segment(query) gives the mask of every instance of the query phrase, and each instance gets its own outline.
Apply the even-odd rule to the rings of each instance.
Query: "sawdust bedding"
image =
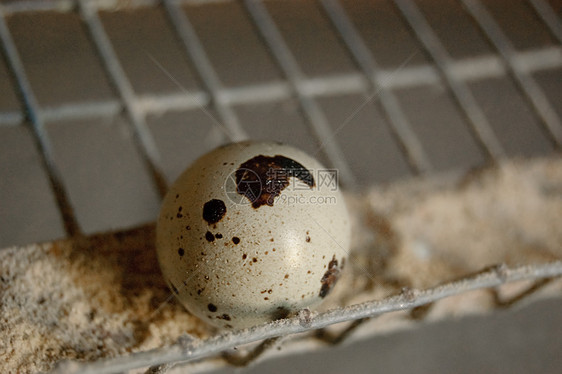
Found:
[[[562,258],[562,161],[559,156],[545,159],[510,161],[499,166],[471,172],[462,177],[413,179],[347,196],[354,223],[354,239],[350,265],[323,309],[386,296],[398,292],[402,287],[425,288],[477,271],[489,265],[503,263],[512,266],[547,262]],[[0,253],[0,360],[4,372],[33,372],[51,370],[58,361],[65,359],[87,361],[127,354],[172,344],[181,335],[186,333],[198,338],[209,337],[215,332],[189,313],[173,299],[159,271],[154,248],[154,225],[149,225],[132,230],[3,249]],[[492,298],[484,296],[465,304],[455,303],[457,310],[494,308]]]

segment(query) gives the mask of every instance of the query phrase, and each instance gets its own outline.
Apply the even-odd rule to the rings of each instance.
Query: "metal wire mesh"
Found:
[[[395,6],[421,43],[432,63],[389,71],[381,67],[342,5],[336,0],[321,0],[319,4],[361,72],[315,78],[307,77],[265,4],[261,1],[247,0],[243,2],[244,9],[263,39],[284,76],[284,82],[232,88],[221,83],[202,42],[181,6],[189,1],[163,0],[162,4],[170,22],[202,83],[202,90],[178,93],[173,96],[160,95],[144,96],[136,93],[99,18],[99,11],[122,6],[121,2],[80,0],[75,1],[25,1],[0,4],[0,39],[4,55],[24,103],[27,118],[32,125],[33,134],[64,222],[67,236],[74,237],[80,234],[81,230],[52,151],[51,141],[45,130],[45,122],[124,111],[129,118],[136,146],[160,195],[165,193],[167,185],[161,166],[159,150],[146,122],[148,114],[181,108],[210,107],[217,116],[216,126],[225,138],[234,141],[249,138],[232,106],[243,104],[266,102],[289,98],[295,99],[331,165],[339,170],[343,183],[350,189],[356,184],[356,178],[336,140],[339,129],[333,130],[318,99],[329,94],[361,92],[368,88],[374,93],[365,102],[376,96],[380,101],[380,107],[389,121],[393,134],[415,174],[425,174],[436,170],[433,162],[392,89],[413,87],[422,82],[443,82],[466,118],[470,129],[488,160],[494,162],[507,156],[499,133],[495,130],[468,85],[470,81],[483,77],[502,77],[507,74],[513,77],[525,99],[540,120],[549,141],[559,150],[562,143],[562,122],[546,94],[532,74],[545,68],[562,68],[562,47],[558,44],[529,51],[518,51],[480,0],[463,0],[462,4],[496,50],[491,54],[463,60],[452,58],[416,3],[405,0],[395,0]],[[57,108],[44,108],[39,105],[6,20],[11,14],[32,11],[79,12],[107,74],[118,94],[117,101],[97,102]],[[115,372],[146,366],[199,359],[238,345],[319,328],[345,321],[359,320],[392,311],[410,309],[470,290],[493,287],[508,282],[525,279],[538,280],[562,275],[562,263],[511,269],[496,267],[479,275],[423,291],[405,291],[398,296],[339,309],[318,315],[309,315],[305,310],[297,317],[235,333],[224,334],[205,341],[181,341],[175,346],[106,361],[82,365],[72,363],[59,367],[59,372]],[[558,42],[562,41],[561,21],[548,3],[540,0],[529,0],[530,5]],[[11,126],[24,120],[23,116],[12,113],[0,113],[0,125]],[[161,3],[150,1],[127,1],[125,7],[156,6]]]
[[[473,290],[494,287],[510,282],[533,279],[538,280],[555,277],[562,275],[562,262],[556,262],[551,264],[541,266],[510,269],[500,266],[491,269],[475,276],[434,288],[421,291],[405,290],[399,295],[382,300],[374,301],[333,310],[319,314],[313,314],[308,310],[303,310],[296,317],[275,322],[232,333],[221,334],[204,341],[193,341],[188,337],[181,338],[176,345],[148,352],[137,353],[130,356],[88,364],[69,363],[60,366],[57,372],[64,373],[105,373],[125,371],[141,367],[161,365],[178,362],[186,362],[211,356],[237,346],[262,340],[319,329],[338,323],[352,321],[358,321],[394,311],[406,310],[432,303],[441,299]],[[252,355],[252,359],[258,358]]]

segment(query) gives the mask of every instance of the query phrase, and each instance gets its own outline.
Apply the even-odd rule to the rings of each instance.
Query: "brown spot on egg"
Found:
[[[226,207],[225,203],[221,200],[217,199],[212,199],[205,203],[203,209],[203,218],[207,221],[209,225],[214,224],[218,222],[223,218],[226,213]]]
[[[191,228],[188,224],[185,228],[187,229],[185,230],[191,230]]]
[[[212,312],[216,312],[217,311],[217,307],[214,304],[210,303],[209,303],[207,307],[208,307],[208,310]]]
[[[215,240],[215,236],[209,231],[207,231],[205,235],[206,240],[209,242],[213,242]]]
[[[246,259],[247,258],[247,254],[243,254],[242,259]]]
[[[178,254],[181,258],[183,256],[185,252],[183,248],[179,248],[178,250]]]
[[[228,321],[231,321],[231,317],[227,314],[223,314],[220,316],[218,316],[215,318],[224,320]]]
[[[236,245],[240,243],[240,239],[237,237],[233,237],[232,240],[232,242]]]
[[[338,262],[334,254],[332,261],[329,262],[327,271],[326,271],[321,280],[322,285],[319,294],[320,297],[323,298],[328,295],[335,285],[340,275],[340,270],[338,267]]]
[[[223,235],[219,233],[217,233],[216,235],[215,233],[215,238],[219,239],[223,238]]]
[[[285,274],[284,278],[287,279],[289,278],[289,274]]]
[[[315,185],[314,179],[311,172],[301,164],[294,160],[281,155],[270,156],[258,155],[241,164],[235,174],[236,178],[237,192],[247,198],[252,203],[252,207],[256,209],[264,205],[273,206],[274,200],[289,184],[289,177],[297,178],[311,188]]]
[[[310,242],[311,240],[310,236],[306,236],[306,242]]]

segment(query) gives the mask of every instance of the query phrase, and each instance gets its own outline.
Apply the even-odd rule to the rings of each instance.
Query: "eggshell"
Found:
[[[337,185],[337,172],[324,167],[312,157],[291,146],[270,142],[239,142],[220,147],[201,157],[180,176],[170,189],[163,202],[157,226],[157,249],[159,262],[165,278],[174,294],[191,313],[217,327],[241,328],[285,317],[303,308],[317,306],[330,292],[339,278],[349,251],[350,235],[350,222],[344,199]]]

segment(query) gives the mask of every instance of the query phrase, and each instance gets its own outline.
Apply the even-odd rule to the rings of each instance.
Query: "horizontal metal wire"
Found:
[[[193,91],[162,94],[149,94],[137,95],[132,99],[133,105],[141,110],[145,115],[177,110],[189,110],[211,105],[211,98],[205,91]],[[292,97],[292,92],[287,82],[273,82],[259,85],[250,85],[232,88],[224,87],[217,91],[216,95],[221,98],[223,104],[232,106],[284,100]],[[379,69],[373,78],[378,88],[393,89],[404,89],[441,83],[439,73],[433,65],[426,64],[413,67],[405,67],[399,70]],[[372,83],[369,79],[358,74],[344,74],[318,78],[302,78],[302,95],[314,97],[366,92]],[[119,100],[110,100],[102,102],[66,103],[57,106],[37,107],[46,122],[50,122],[84,118],[92,118],[110,116],[122,110],[122,105]],[[448,68],[455,80],[467,82],[504,77],[507,73],[501,58],[496,55],[486,55],[449,62]],[[530,74],[540,71],[562,67],[562,47],[547,47],[529,51],[517,52],[514,56],[520,67]],[[14,112],[2,112],[0,116],[0,125],[14,125]],[[17,118],[23,119],[19,114]]]
[[[171,23],[182,42],[192,61],[194,66],[211,98],[213,107],[218,115],[218,120],[210,115],[218,127],[224,131],[230,140],[237,141],[249,138],[240,124],[236,115],[229,105],[223,102],[220,92],[223,86],[204,49],[201,41],[198,37],[186,14],[182,11],[178,2],[173,0],[162,0]]]
[[[247,0],[244,3],[248,12],[265,40],[278,64],[281,69],[290,83],[303,111],[320,143],[320,149],[331,163],[335,167],[339,170],[339,178],[344,185],[350,187],[356,185],[354,176],[340,148],[336,142],[334,136],[334,131],[330,129],[329,122],[319,104],[311,97],[306,94],[309,91],[303,83],[305,75],[301,69],[296,58],[286,43],[283,36],[264,5],[261,1]]]
[[[147,126],[144,114],[136,105],[138,101],[134,92],[132,85],[128,79],[120,63],[109,39],[98,16],[97,11],[89,6],[90,2],[83,0],[78,0],[78,5],[79,11],[87,26],[98,52],[102,57],[103,63],[123,102],[133,128],[136,142],[135,143],[147,168],[152,176],[155,186],[161,197],[163,197],[167,191],[167,187],[165,178],[158,166],[160,162],[160,155],[154,139]]]
[[[550,103],[547,96],[534,78],[525,67],[520,66],[516,51],[511,42],[486,8],[479,0],[462,0],[465,7],[480,26],[506,62],[514,78],[521,88],[526,97],[543,122],[546,129],[550,134],[553,141],[558,147],[562,147],[562,121],[558,116],[555,110]]]
[[[482,109],[477,102],[476,99],[464,81],[457,79],[456,70],[452,68],[451,58],[430,25],[414,2],[407,0],[395,0],[395,2],[415,32],[417,36],[426,49],[433,58],[446,80],[461,109],[466,115],[476,135],[480,142],[485,153],[493,159],[498,159],[505,156],[505,152],[497,136],[494,132]]]
[[[23,122],[24,118],[21,112],[13,111],[10,111],[6,112],[0,113],[0,126],[4,125],[7,126],[12,126],[21,124]]]
[[[403,145],[412,168],[418,173],[427,173],[433,168],[419,140],[413,130],[410,122],[401,108],[396,97],[385,82],[401,82],[396,76],[404,73],[405,67],[391,73],[382,71],[352,23],[348,18],[340,4],[336,1],[322,1],[324,8],[344,40],[349,49],[366,76],[371,79],[372,89],[380,99],[381,104],[391,123],[399,143]],[[436,81],[437,77],[433,69],[426,69]]]
[[[66,362],[61,364],[53,373],[64,374],[78,373],[85,374],[94,373],[98,374],[120,372],[144,367],[177,362],[187,362],[212,356],[234,347],[266,339],[320,329],[338,323],[374,317],[390,312],[410,309],[432,303],[442,299],[475,290],[496,287],[506,283],[524,280],[535,280],[562,276],[562,262],[559,261],[541,265],[510,268],[500,265],[471,277],[424,290],[405,289],[401,294],[383,299],[331,310],[323,313],[313,313],[308,310],[304,310],[294,317],[238,331],[222,333],[205,340],[198,340],[187,337],[180,338],[176,344],[168,347],[90,363]]]
[[[59,209],[67,214],[64,222],[70,223],[69,234],[78,231],[74,216],[66,197],[44,128],[44,122],[90,117],[114,115],[126,109],[139,136],[140,149],[154,170],[158,171],[156,151],[144,122],[146,115],[168,111],[210,107],[216,110],[220,124],[225,126],[228,137],[234,140],[245,139],[246,135],[238,120],[233,106],[241,104],[256,104],[296,97],[315,131],[318,139],[326,146],[334,164],[348,173],[348,183],[354,179],[334,139],[321,108],[315,101],[317,96],[365,92],[374,87],[381,90],[382,105],[419,172],[432,170],[408,124],[408,120],[391,93],[392,89],[442,83],[442,75],[492,157],[502,156],[503,152],[465,84],[470,81],[504,76],[509,73],[514,76],[555,140],[561,145],[560,119],[548,104],[547,99],[531,74],[539,70],[562,67],[562,48],[558,46],[522,52],[513,49],[501,31],[477,0],[464,0],[470,12],[500,53],[456,61],[445,54],[440,41],[412,3],[398,0],[399,8],[436,63],[392,71],[378,67],[343,14],[337,14],[338,2],[326,0],[322,3],[364,74],[349,74],[312,79],[305,77],[264,5],[259,1],[246,0],[246,8],[263,35],[286,77],[286,81],[236,88],[223,87],[201,42],[185,13],[178,7],[190,1],[163,1],[171,23],[203,82],[205,91],[157,95],[137,95],[132,88],[95,13],[103,9],[115,9],[157,5],[161,2],[148,0],[132,0],[80,1],[80,9],[111,79],[119,91],[120,100],[75,104],[44,108],[37,102],[3,17],[14,13],[32,11],[76,11],[76,1],[21,1],[0,5],[0,32],[10,67],[15,74],[53,185],[59,199]],[[115,372],[159,364],[193,360],[211,356],[232,347],[269,338],[322,328],[336,323],[372,317],[388,312],[409,309],[472,290],[492,287],[523,279],[539,279],[562,275],[562,263],[556,262],[551,264],[510,269],[498,267],[473,277],[426,290],[407,290],[398,296],[333,310],[322,314],[302,312],[296,317],[236,332],[225,333],[203,341],[183,339],[173,346],[113,359],[85,364],[68,363],[55,370],[60,373],[92,373]],[[548,5],[538,0],[531,0],[537,12],[560,41],[560,23]],[[0,113],[0,125],[13,125],[25,117],[10,112]]]
[[[0,45],[7,60],[8,66],[14,76],[18,86],[18,90],[23,101],[29,122],[35,142],[42,155],[41,162],[48,174],[49,182],[54,193],[58,208],[63,219],[66,233],[70,237],[80,234],[80,229],[76,217],[73,210],[67,193],[63,186],[62,175],[55,161],[51,143],[45,128],[45,122],[39,109],[38,103],[13,40],[0,7]]]

